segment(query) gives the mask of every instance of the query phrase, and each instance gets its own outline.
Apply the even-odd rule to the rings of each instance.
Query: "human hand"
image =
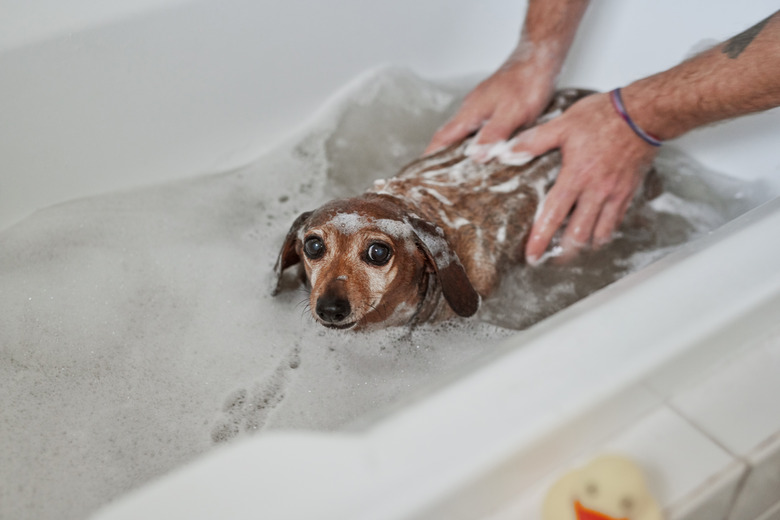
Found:
[[[521,44],[513,53],[504,65],[467,95],[457,113],[435,133],[424,153],[428,154],[450,145],[479,130],[479,134],[468,152],[474,160],[485,161],[490,159],[489,152],[493,144],[504,141],[519,128],[535,120],[543,111],[552,97],[558,62],[551,59],[549,53],[535,52]]]
[[[590,243],[597,248],[611,241],[613,233],[620,224],[637,190],[651,166],[657,150],[634,134],[613,108],[608,94],[594,94],[579,101],[557,118],[521,133],[510,142],[511,148],[504,151],[497,159],[502,162],[516,164],[559,147],[563,156],[561,169],[531,230],[525,253],[529,264],[538,263],[555,233],[562,225],[567,216],[571,214],[561,241],[564,262]]]

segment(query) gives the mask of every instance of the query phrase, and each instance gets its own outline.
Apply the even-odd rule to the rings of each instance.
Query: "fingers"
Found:
[[[582,194],[576,202],[574,209],[570,217],[561,241],[561,246],[562,252],[560,260],[565,263],[572,259],[581,251],[588,246],[591,241],[591,237],[602,212],[603,203],[586,192]]]
[[[505,69],[501,69],[480,84],[466,96],[458,113],[435,133],[424,153],[428,154],[453,144],[478,130],[481,130],[476,142],[483,145],[500,143],[507,140],[515,131],[535,119],[543,110],[553,93],[553,78],[526,63],[519,63],[515,66]]]
[[[502,111],[496,110],[497,104],[478,104],[486,110],[477,110],[475,103],[465,103],[460,113],[438,131],[428,148],[428,152],[463,138],[485,124],[467,152],[476,161],[496,158],[504,164],[521,165],[553,149],[560,149],[564,161],[559,174],[537,214],[524,250],[529,264],[537,264],[543,256],[556,232],[570,218],[562,237],[563,258],[570,258],[589,244],[599,247],[609,242],[622,220],[643,177],[657,150],[627,131],[625,122],[617,117],[607,94],[596,94],[584,98],[573,105],[562,115],[548,122],[525,131],[509,141],[504,140],[522,123],[524,107],[502,105]]]
[[[434,135],[424,152],[425,155],[437,151],[450,145],[464,138],[479,129],[482,125],[485,119],[477,113],[472,114],[459,112],[456,116],[451,119],[440,128]]]
[[[566,218],[580,195],[580,189],[572,189],[567,183],[555,183],[551,189],[533,225],[526,247],[526,257],[529,263],[533,264],[537,263],[547,248],[553,236]],[[548,123],[526,130],[510,141],[507,148],[498,155],[498,160],[504,164],[521,165],[546,152],[561,146],[563,136],[562,132],[563,128],[554,120]],[[591,223],[587,225],[592,229],[595,224]]]
[[[480,130],[469,152],[470,156],[479,163],[494,158],[488,155],[489,149],[497,144],[505,141],[520,127],[527,123],[526,111],[521,109],[504,109],[500,107],[494,113],[480,112],[460,112],[437,131],[424,153],[427,154],[445,147],[457,142],[478,130]]]
[[[477,141],[480,143],[493,143],[505,141],[518,129],[529,123],[533,118],[530,113],[528,106],[524,104],[514,103],[507,106],[499,106],[497,109],[487,121],[479,133]]]
[[[589,246],[597,249],[607,244],[612,240],[615,231],[620,225],[631,202],[631,195],[625,196],[620,193],[608,195],[585,186],[580,190],[561,187],[568,183],[555,183],[551,189],[540,213],[532,228],[526,248],[526,258],[530,265],[538,264],[558,229],[563,227],[564,223],[568,218],[560,243],[561,249],[558,260],[565,263],[572,259]],[[562,172],[561,177],[568,178],[572,176],[571,172]]]
[[[545,153],[561,146],[564,128],[554,120],[553,121],[525,130],[509,141],[500,151],[496,156],[499,162],[507,165],[520,166]]]
[[[513,122],[509,119],[496,117],[488,121],[485,125],[479,132],[473,141],[466,150],[466,154],[474,161],[484,163],[496,157],[509,147],[505,140],[513,133],[515,127]]]
[[[577,201],[560,243],[561,249],[560,254],[556,256],[556,263],[566,264],[575,258],[580,252],[589,247],[593,250],[597,250],[607,245],[615,237],[615,232],[619,227],[631,202],[630,198],[622,199],[610,198],[603,202],[588,200],[587,194],[584,195]]]
[[[525,253],[528,263],[532,265],[538,264],[554,235],[563,223],[580,194],[578,191],[571,190],[556,183],[550,191],[537,218],[532,227],[526,247]]]
[[[602,234],[598,236],[607,242],[611,236],[616,218],[622,208],[621,204],[610,205],[608,214],[602,214],[605,203],[610,192],[588,184],[585,180],[589,178],[587,169],[579,160],[570,161],[565,155],[561,170],[554,185],[550,190],[534,223],[526,247],[526,259],[532,265],[538,264],[555,234],[569,217],[561,242],[562,256],[564,262],[573,257],[590,243],[596,229]],[[563,148],[566,140],[565,127],[555,120],[521,133],[515,140],[516,145],[499,157],[499,161],[510,164],[518,164],[556,148]]]
[[[566,261],[587,246],[598,248],[609,242],[622,221],[657,151],[654,147],[638,140],[630,131],[626,132],[624,121],[616,117],[607,95],[600,94],[582,98],[557,119],[539,127],[535,136],[520,135],[519,140],[524,141],[511,149],[516,161],[522,159],[518,154],[537,155],[555,147],[560,148],[563,159],[561,170],[532,228],[526,247],[526,258],[531,265],[536,264],[543,256],[557,230],[570,218],[561,238],[562,261]],[[504,162],[509,162],[514,157],[499,157]]]
[[[629,197],[622,200],[615,199],[611,199],[606,202],[602,209],[597,223],[593,231],[592,237],[593,247],[598,249],[610,242],[615,232],[622,222],[631,202],[631,198]]]

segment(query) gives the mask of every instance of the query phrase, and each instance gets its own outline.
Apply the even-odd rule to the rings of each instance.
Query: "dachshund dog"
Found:
[[[456,144],[412,162],[393,178],[375,181],[374,186],[359,196],[330,202],[315,210],[304,213],[296,219],[285,239],[275,267],[276,286],[274,294],[280,291],[283,270],[302,261],[301,278],[310,288],[310,307],[315,320],[327,327],[338,329],[361,329],[438,321],[457,315],[468,318],[476,313],[482,300],[496,288],[505,269],[524,260],[524,247],[536,215],[560,168],[561,157],[558,151],[549,152],[522,165],[506,165],[494,160],[482,164],[472,161],[465,152],[474,138],[470,137]],[[555,116],[590,92],[571,89],[557,92],[540,122]]]

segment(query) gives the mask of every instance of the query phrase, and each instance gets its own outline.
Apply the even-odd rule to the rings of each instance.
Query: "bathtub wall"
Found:
[[[495,0],[477,3],[461,0],[362,2],[354,0],[327,2],[226,0],[222,1],[155,0],[103,3],[91,0],[63,3],[43,1],[16,4],[0,21],[0,113],[4,114],[0,125],[0,230],[33,211],[74,197],[227,169],[246,163],[308,118],[334,91],[362,71],[387,62],[409,66],[431,76],[452,76],[496,67],[515,43],[524,2]]]
[[[248,162],[308,118],[338,87],[367,68],[386,63],[408,66],[426,77],[485,74],[501,63],[516,41],[525,6],[524,0],[443,0],[376,2],[341,0],[326,2],[225,0],[149,0],[120,2],[36,0],[5,5],[0,23],[0,150],[0,230],[40,208],[76,197],[228,169]],[[771,0],[746,3],[666,0],[630,4],[617,0],[602,0],[593,4],[560,83],[607,89],[675,64],[704,43],[721,40],[749,26],[777,8]],[[777,124],[778,116],[753,118],[682,140],[696,158],[721,171],[755,178],[780,174],[765,156],[767,147],[766,128]],[[748,153],[755,165],[747,168],[733,158],[735,147]]]

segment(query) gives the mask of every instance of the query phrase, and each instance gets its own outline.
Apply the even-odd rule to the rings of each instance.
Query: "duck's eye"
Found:
[[[324,254],[325,250],[325,246],[321,239],[317,236],[313,236],[306,239],[304,243],[303,249],[306,256],[310,259],[318,259]]]
[[[391,248],[386,244],[379,242],[375,242],[370,245],[366,251],[366,261],[371,264],[379,266],[385,265],[389,260],[392,255]]]

